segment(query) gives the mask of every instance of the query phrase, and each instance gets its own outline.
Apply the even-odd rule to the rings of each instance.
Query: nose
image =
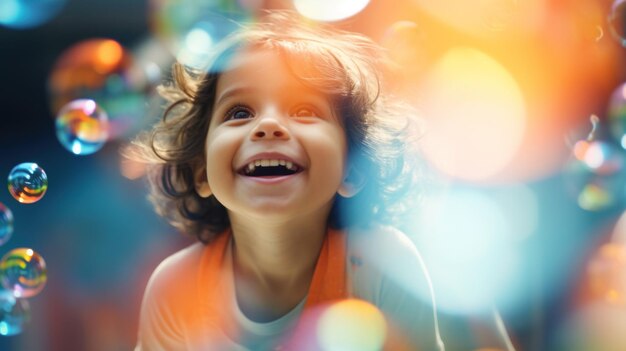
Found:
[[[282,139],[289,139],[289,132],[287,128],[276,118],[272,117],[260,117],[252,133],[252,140],[259,140]]]

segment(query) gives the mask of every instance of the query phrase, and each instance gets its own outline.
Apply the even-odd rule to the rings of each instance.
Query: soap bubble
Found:
[[[40,200],[44,195],[48,186],[47,176],[44,170],[35,163],[29,162],[19,164],[12,169],[8,178],[8,187],[9,191],[14,198],[21,203],[33,203]]]
[[[24,29],[38,26],[48,21],[58,14],[64,5],[65,0],[4,0],[0,2],[0,25],[15,29]]]
[[[621,45],[626,47],[626,0],[616,0],[613,4],[608,19],[610,31],[612,35]]]
[[[11,210],[2,203],[0,201],[0,246],[7,242],[10,238],[12,234],[13,230],[13,216]]]
[[[60,109],[71,101],[79,99],[90,99],[96,101],[99,106],[106,111],[109,119],[109,138],[113,139],[134,134],[140,129],[141,119],[145,112],[147,90],[152,88],[147,77],[142,77],[152,72],[152,68],[135,69],[133,56],[115,40],[107,39],[89,39],[75,44],[63,52],[55,62],[48,80],[50,105],[55,116],[59,113]]]
[[[99,150],[107,140],[109,127],[108,122],[108,117],[105,111],[98,106],[95,101],[88,99],[79,99],[71,102],[64,106],[59,112],[56,119],[56,133],[59,140],[64,147],[71,152],[77,155],[86,155],[91,154]]]
[[[16,248],[5,254],[0,262],[0,278],[3,287],[12,292],[14,296],[19,298],[23,297],[27,298],[37,295],[43,288],[47,279],[47,271],[44,259],[37,253],[29,248]]]
[[[22,332],[24,325],[30,321],[30,309],[28,300],[16,298],[10,291],[0,290],[0,335],[7,336],[17,335]]]

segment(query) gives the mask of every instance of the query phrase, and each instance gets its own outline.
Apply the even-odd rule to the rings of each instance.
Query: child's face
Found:
[[[205,146],[208,185],[211,191],[222,204],[232,212],[266,218],[287,218],[329,210],[336,193],[342,183],[347,152],[346,136],[340,120],[335,114],[332,104],[325,95],[305,86],[293,76],[279,56],[271,50],[248,49],[239,53],[230,66],[219,78],[216,91],[215,102]]]

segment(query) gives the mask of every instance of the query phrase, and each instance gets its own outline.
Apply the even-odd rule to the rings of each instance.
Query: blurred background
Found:
[[[201,68],[213,44],[239,24],[256,20],[263,9],[293,9],[313,23],[326,22],[338,28],[363,33],[386,48],[391,58],[387,87],[419,109],[423,123],[420,153],[424,166],[422,198],[403,226],[420,251],[429,267],[442,316],[486,315],[496,306],[519,350],[626,350],[626,239],[626,86],[626,1],[532,0],[395,0],[0,0],[0,173],[11,191],[0,191],[0,254],[5,268],[21,253],[16,248],[29,248],[46,261],[47,282],[35,281],[24,299],[0,296],[0,350],[129,350],[134,346],[142,293],[150,273],[163,258],[191,242],[154,214],[146,198],[147,190],[142,167],[122,159],[118,150],[159,116],[161,103],[153,90],[167,75],[174,58],[192,67]],[[24,191],[20,178],[38,178]],[[42,272],[35,259],[26,269]],[[40,169],[45,171],[48,185],[42,186]]]

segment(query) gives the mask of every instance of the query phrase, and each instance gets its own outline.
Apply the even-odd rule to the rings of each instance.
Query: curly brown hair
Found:
[[[148,177],[151,187],[150,199],[159,214],[167,218],[173,226],[205,243],[209,242],[230,225],[226,208],[213,196],[204,199],[196,193],[194,185],[194,170],[204,165],[204,148],[220,72],[227,67],[230,58],[243,48],[257,47],[274,50],[285,59],[292,73],[305,84],[326,94],[342,119],[348,144],[348,158],[351,165],[361,176],[367,178],[363,189],[353,198],[344,198],[337,195],[328,220],[329,225],[338,228],[355,225],[366,226],[373,222],[390,223],[402,212],[414,195],[416,176],[416,158],[405,155],[414,132],[415,110],[383,93],[382,74],[386,62],[383,50],[369,39],[361,35],[325,27],[320,24],[304,21],[295,14],[286,12],[271,12],[259,22],[241,28],[216,45],[213,57],[205,69],[194,69],[175,63],[172,72],[172,80],[159,87],[159,93],[169,102],[160,121],[149,131],[141,133],[123,153],[127,157],[148,164]]]

